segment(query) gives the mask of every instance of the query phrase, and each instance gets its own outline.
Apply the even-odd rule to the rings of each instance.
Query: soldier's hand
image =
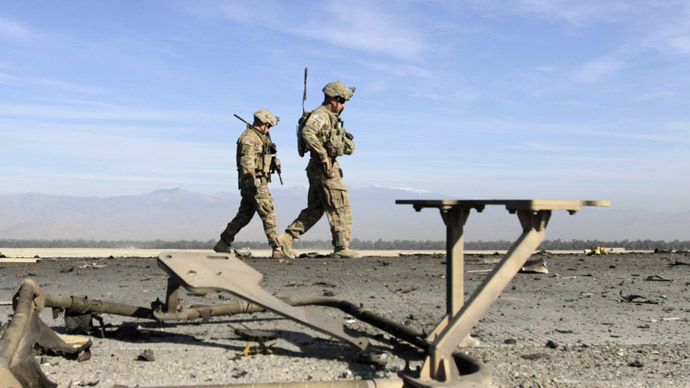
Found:
[[[327,157],[321,161],[327,173],[328,172],[329,172],[331,167],[331,163],[329,158]]]

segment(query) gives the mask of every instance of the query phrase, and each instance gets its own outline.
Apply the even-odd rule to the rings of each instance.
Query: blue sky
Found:
[[[405,187],[462,198],[606,199],[618,207],[687,212],[690,187],[690,1],[563,1],[559,0],[407,1],[72,1],[50,2],[0,0],[0,193],[36,192],[85,196],[112,196],[175,187],[206,193],[236,190],[234,143],[244,126],[232,113],[250,119],[253,112],[264,106],[283,119],[272,131],[283,165],[285,186],[306,186],[305,161],[296,154],[295,125],[300,115],[304,67],[309,67],[307,110],[318,106],[322,99],[321,87],[334,79],[358,88],[342,115],[347,129],[355,135],[356,153],[341,160],[347,185]]]

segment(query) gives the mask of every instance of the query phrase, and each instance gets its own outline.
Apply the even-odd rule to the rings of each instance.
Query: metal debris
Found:
[[[650,275],[644,280],[649,281],[656,281],[669,282],[673,281],[671,279],[667,279],[657,275]]]
[[[545,274],[549,272],[546,266],[546,262],[544,257],[537,257],[537,258],[529,260],[521,268],[519,271],[521,273],[540,273]]]
[[[273,331],[257,330],[245,328],[235,328],[234,333],[246,340],[260,342],[267,342],[278,338],[280,333]]]
[[[634,303],[654,304],[658,304],[658,302],[650,300],[647,298],[641,295],[632,294],[628,295],[623,295],[622,290],[619,291],[619,295],[625,302]]]
[[[608,255],[606,248],[599,246],[594,246],[589,249],[585,249],[584,252],[587,256],[596,255]]]

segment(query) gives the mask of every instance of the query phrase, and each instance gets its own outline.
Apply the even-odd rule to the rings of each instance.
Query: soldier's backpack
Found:
[[[297,147],[299,155],[302,157],[306,154],[308,150],[302,136],[302,132],[305,125],[308,119],[311,114],[311,111],[304,111],[301,117],[298,121],[297,130]]]

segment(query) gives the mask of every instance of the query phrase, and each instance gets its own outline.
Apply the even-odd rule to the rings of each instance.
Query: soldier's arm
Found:
[[[328,158],[328,154],[317,134],[318,130],[325,124],[326,118],[323,118],[317,115],[312,115],[307,122],[302,132],[302,137],[308,150],[316,154],[319,160],[323,160]]]
[[[239,148],[240,146],[240,156],[238,170],[239,168],[240,179],[244,187],[250,188],[255,186],[255,175],[256,167],[254,162],[256,153],[256,147],[255,140],[246,138],[240,140]]]

